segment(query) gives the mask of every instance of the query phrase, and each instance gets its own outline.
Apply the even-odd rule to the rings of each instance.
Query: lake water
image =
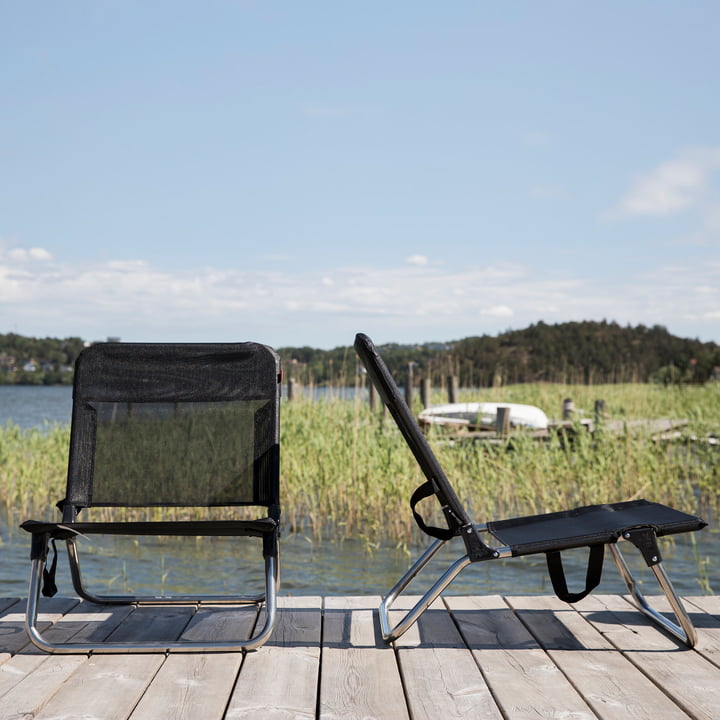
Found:
[[[111,537],[78,541],[86,582],[100,592],[182,592],[193,586],[200,592],[242,591],[243,577],[261,582],[259,549],[246,539],[142,538]],[[404,550],[389,546],[371,549],[363,542],[354,540],[314,542],[300,533],[286,533],[281,540],[281,592],[293,594],[381,594],[388,590],[409,565],[411,558]],[[717,557],[718,534],[707,528],[701,532],[659,540],[666,567],[679,593],[720,592],[720,564],[709,559]],[[468,567],[451,585],[447,593],[551,594],[543,555],[481,563]],[[70,422],[72,398],[71,387],[30,387],[0,386],[0,426],[10,421],[24,428],[42,428],[49,424]],[[26,596],[29,573],[29,535],[16,527],[23,518],[0,517],[0,597]],[[571,590],[584,585],[587,552],[581,550],[565,553],[564,563]],[[608,557],[602,581],[596,592],[615,593],[625,592],[625,587]],[[656,585],[634,549],[627,545],[626,559],[650,592],[655,592]],[[73,594],[64,556],[63,544],[59,544],[58,585],[60,593]],[[458,545],[452,552],[443,551],[426,572],[434,580],[460,552]],[[413,559],[422,548],[412,549]]]
[[[68,386],[26,386],[0,385],[0,426],[5,426],[9,421],[22,428],[29,428],[34,427],[41,428],[47,424],[68,424],[71,418],[72,404],[72,388]]]

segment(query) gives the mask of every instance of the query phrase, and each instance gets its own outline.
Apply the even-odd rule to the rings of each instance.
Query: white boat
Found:
[[[470,403],[458,403],[430,406],[422,411],[418,416],[419,424],[428,424],[454,426],[466,426],[470,428],[496,428],[498,408],[508,408],[510,413],[510,427],[523,427],[540,430],[548,429],[548,419],[544,412],[538,407],[524,404],[496,402],[472,402]]]

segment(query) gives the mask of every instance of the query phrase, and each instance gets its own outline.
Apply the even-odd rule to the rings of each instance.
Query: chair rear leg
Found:
[[[400,621],[392,625],[389,616],[393,604],[412,581],[425,567],[447,541],[443,540],[435,540],[402,577],[388,593],[382,601],[379,608],[379,616],[382,635],[385,641],[389,643],[397,639],[409,629],[421,615],[464,568],[473,561],[466,555],[455,561],[427,591],[413,607],[404,615]]]
[[[641,591],[624,558],[617,544],[610,544],[609,547],[616,565],[638,609],[667,632],[691,648],[697,643],[697,635],[694,626],[663,567],[661,562],[650,564],[653,573],[671,606],[677,622],[671,620],[651,606]]]

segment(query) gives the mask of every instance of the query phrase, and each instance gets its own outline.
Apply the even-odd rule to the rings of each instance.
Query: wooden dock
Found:
[[[720,596],[686,598],[700,639],[694,651],[682,647],[651,625],[621,596],[596,595],[571,607],[550,596],[449,596],[437,602],[393,648],[378,639],[377,597],[282,597],[277,629],[266,646],[252,653],[190,654],[46,655],[28,644],[23,626],[24,601],[0,599],[0,718],[143,720],[215,720],[311,718],[411,720],[449,718],[543,718],[623,720],[720,719]],[[41,624],[55,640],[109,637],[116,640],[237,637],[247,633],[257,617],[255,608],[183,607],[107,608],[55,597],[41,602]]]

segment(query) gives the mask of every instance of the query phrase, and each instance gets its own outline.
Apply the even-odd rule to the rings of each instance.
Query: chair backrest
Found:
[[[100,343],[84,349],[76,361],[67,489],[63,505],[65,521],[72,521],[78,509],[96,506],[148,507],[159,506],[211,507],[248,505],[279,506],[279,418],[280,372],[278,355],[269,347],[255,343],[211,344]]]
[[[456,518],[458,527],[468,525],[471,521],[464,507],[454,491],[443,469],[424,436],[387,367],[370,338],[365,334],[357,333],[354,346],[367,371],[370,378],[396,423],[419,465],[430,484],[441,505],[451,511],[450,517]]]

